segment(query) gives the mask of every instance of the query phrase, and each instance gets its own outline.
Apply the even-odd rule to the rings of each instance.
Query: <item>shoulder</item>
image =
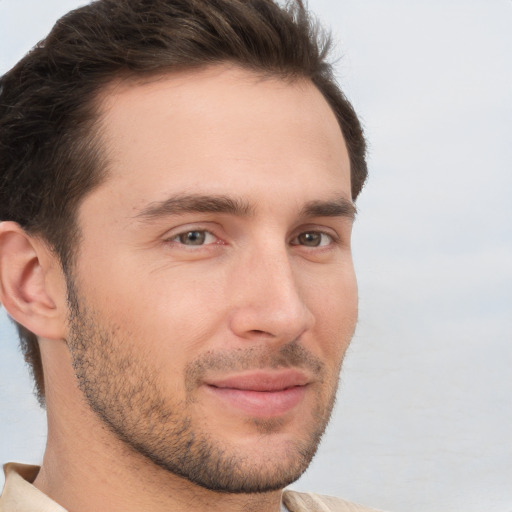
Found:
[[[379,512],[378,510],[366,507],[340,499],[336,497],[314,494],[316,493],[301,493],[288,490],[283,492],[283,502],[290,512]]]

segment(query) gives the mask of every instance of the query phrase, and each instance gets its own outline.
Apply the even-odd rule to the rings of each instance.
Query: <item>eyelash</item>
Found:
[[[195,243],[190,244],[186,244],[183,240],[183,238],[194,233],[198,233],[203,234],[203,237],[206,238],[208,234],[217,239],[218,239],[211,231],[202,229],[193,229],[186,231],[182,232],[166,240],[168,241],[180,243],[178,244],[186,246],[188,245],[193,246],[199,246],[210,245],[215,242],[206,243],[194,244]]]
[[[208,230],[204,229],[191,229],[177,234],[165,240],[167,242],[172,242],[187,247],[203,247],[217,244],[222,246],[222,242],[215,234]],[[339,238],[333,234],[320,230],[310,229],[302,232],[295,236],[289,244],[293,246],[302,246],[307,248],[318,249],[324,248],[334,244],[339,244]],[[305,236],[307,235],[320,235],[320,240],[318,245],[313,245],[301,244],[300,242],[296,242],[301,236]],[[193,233],[201,233],[203,237],[202,243],[194,244],[186,244],[183,240],[185,237]],[[209,235],[213,237],[217,240],[215,242],[205,243],[204,240]],[[326,237],[329,239],[327,243],[322,243],[322,238]]]
[[[314,249],[318,249],[327,247],[337,243],[338,239],[332,234],[324,231],[318,230],[308,230],[300,233],[292,240],[291,245],[301,245],[304,247]],[[320,239],[318,245],[307,245],[306,243],[294,242],[301,237],[307,236],[308,235],[320,236]],[[327,243],[322,243],[322,239],[326,239],[324,238],[328,238]]]

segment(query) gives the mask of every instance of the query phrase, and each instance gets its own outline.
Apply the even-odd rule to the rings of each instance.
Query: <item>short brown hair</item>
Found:
[[[98,119],[94,101],[102,89],[116,78],[159,74],[223,62],[231,62],[263,74],[287,78],[304,77],[310,79],[322,93],[336,115],[347,145],[351,165],[352,197],[357,197],[366,179],[365,141],[357,116],[333,78],[331,65],[326,60],[330,40],[308,13],[301,0],[296,0],[283,7],[271,0],[97,0],[84,7],[72,11],[59,20],[49,34],[11,70],[0,78],[0,219],[18,222],[27,231],[44,239],[59,257],[66,276],[79,244],[79,231],[74,217],[81,199],[105,178],[100,142],[94,136],[94,124]],[[22,349],[32,371],[39,400],[44,403],[43,373],[37,336],[18,324]]]

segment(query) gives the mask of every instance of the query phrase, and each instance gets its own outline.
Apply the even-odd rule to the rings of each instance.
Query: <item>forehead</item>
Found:
[[[334,187],[333,194],[350,196],[350,164],[342,134],[334,114],[317,88],[307,79],[285,80],[277,78],[263,78],[253,72],[232,66],[220,65],[205,69],[163,75],[144,82],[121,82],[111,85],[101,97],[101,136],[107,155],[109,175],[106,186],[114,196],[122,194],[133,210],[141,209],[149,201],[163,199],[167,195],[177,193],[208,193],[229,194],[234,192],[251,200],[251,193],[258,199],[262,192],[284,187],[292,193],[307,183],[325,195],[325,188]]]

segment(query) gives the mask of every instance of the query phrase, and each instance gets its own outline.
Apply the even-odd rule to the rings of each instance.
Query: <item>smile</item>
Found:
[[[278,372],[270,372],[260,371],[206,382],[206,389],[226,406],[237,410],[252,417],[265,418],[280,416],[294,409],[304,398],[310,382],[305,374],[296,370],[287,370]]]

